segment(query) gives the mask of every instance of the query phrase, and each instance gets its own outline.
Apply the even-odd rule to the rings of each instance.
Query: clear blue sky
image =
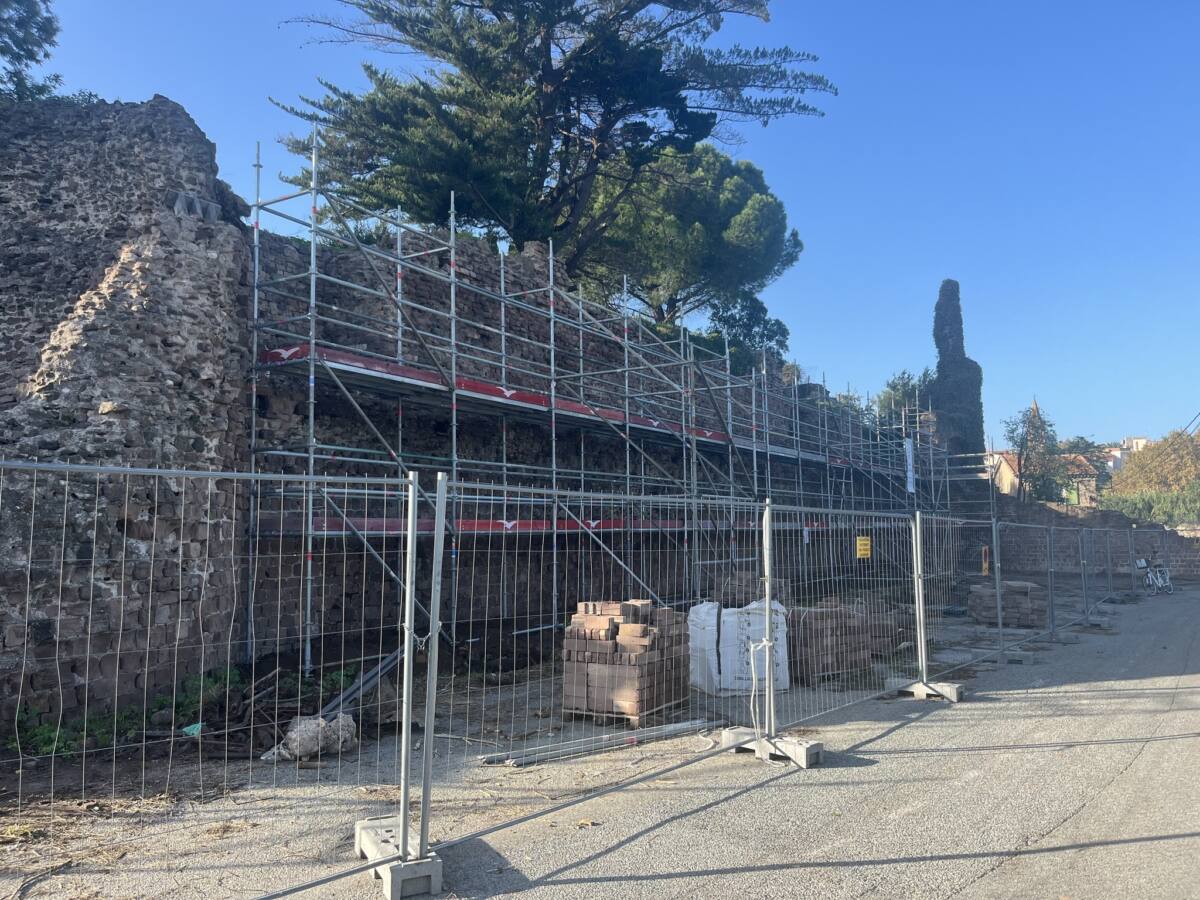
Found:
[[[819,99],[828,116],[748,128],[736,153],[762,166],[807,246],[799,264],[765,294],[769,307],[792,328],[791,353],[812,375],[872,393],[897,369],[932,365],[931,310],[943,277],[962,282],[967,350],[983,367],[987,429],[999,444],[1000,422],[1036,397],[1064,436],[1080,433],[1102,440],[1179,428],[1200,409],[1194,374],[1200,318],[1200,5],[1189,0],[966,3],[955,0],[902,4],[877,0],[816,4],[776,0],[773,22],[732,24],[721,38],[768,44],[786,42],[822,56],[816,68],[838,84],[840,97]],[[251,198],[254,141],[261,138],[268,176],[294,166],[275,140],[293,128],[292,119],[267,101],[318,92],[317,75],[351,87],[360,84],[365,48],[309,43],[317,34],[283,19],[335,7],[329,0],[172,2],[56,0],[63,33],[50,69],[64,74],[67,90],[89,89],[108,99],[141,100],[160,92],[184,104],[217,146],[222,176]]]

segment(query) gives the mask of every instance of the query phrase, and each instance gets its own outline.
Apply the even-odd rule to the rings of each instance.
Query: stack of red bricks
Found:
[[[871,649],[874,654],[880,656],[891,655],[897,648],[901,641],[900,629],[898,617],[895,611],[891,609],[880,609],[867,607],[865,611],[870,639]]]
[[[760,599],[763,595],[763,588],[761,576],[755,571],[744,569],[736,569],[723,574],[716,586],[717,596],[726,606],[743,606]]]
[[[713,583],[715,598],[728,608],[747,605],[764,598],[766,587],[759,570],[736,569],[722,574]],[[773,600],[784,603],[794,598],[794,584],[791,578],[780,574],[772,577],[771,591]]]
[[[1028,581],[1002,581],[1003,625],[1016,628],[1045,628],[1048,621],[1048,596],[1044,587]],[[997,606],[995,589],[989,584],[977,584],[970,587],[968,595],[968,613],[979,623],[997,625]]]
[[[867,616],[841,604],[828,603],[816,607],[791,609],[788,616],[789,659],[793,678],[803,681],[813,681],[825,676],[861,670],[871,665],[873,642]]]
[[[654,606],[648,599],[621,602],[581,602],[566,628],[563,646],[563,711],[608,716],[618,715],[634,719],[683,703],[689,694],[689,642],[686,615],[669,608]]]

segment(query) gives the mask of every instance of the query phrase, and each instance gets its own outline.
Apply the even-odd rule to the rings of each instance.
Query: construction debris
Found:
[[[330,720],[317,716],[298,716],[292,720],[282,742],[262,755],[261,759],[268,762],[302,760],[321,755],[337,754],[355,745],[357,741],[357,729],[352,717],[343,713]]]

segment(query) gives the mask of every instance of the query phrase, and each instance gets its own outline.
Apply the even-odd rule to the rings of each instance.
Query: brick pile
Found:
[[[765,588],[759,570],[735,569],[717,577],[714,584],[715,598],[727,606],[743,606],[764,598]],[[788,602],[794,598],[794,584],[791,578],[785,576],[777,575],[772,578],[772,599],[781,602]]]
[[[669,608],[654,606],[648,599],[622,602],[580,602],[566,629],[563,644],[563,711],[601,716],[624,716],[636,725],[638,718],[684,703],[689,696],[689,639],[686,615]]]
[[[857,594],[851,604],[853,610],[866,618],[872,653],[877,656],[888,656],[895,652],[903,640],[904,631],[915,631],[915,616],[911,603],[898,607],[886,593],[866,590]],[[839,605],[839,597],[827,598],[823,605]]]
[[[866,615],[871,651],[878,656],[888,656],[895,652],[901,641],[899,618],[895,610],[872,609],[868,608],[859,609]]]
[[[761,599],[763,590],[761,579],[758,573],[752,570],[732,570],[719,577],[716,586],[717,599],[728,605],[744,605]]]
[[[833,603],[828,603],[818,607],[792,609],[789,613],[788,628],[792,678],[803,681],[813,681],[823,676],[860,670],[871,665],[873,642],[867,616],[849,607]]]
[[[1020,581],[1002,581],[1004,625],[1017,628],[1044,628],[1048,621],[1048,595],[1044,588],[1032,582]],[[989,584],[977,584],[970,587],[968,595],[968,612],[977,623],[992,625],[997,625],[997,611],[996,594],[993,586]]]

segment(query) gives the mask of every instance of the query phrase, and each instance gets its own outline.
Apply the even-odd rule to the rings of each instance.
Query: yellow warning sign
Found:
[[[871,536],[856,536],[856,558],[861,559],[870,559],[872,554]]]

